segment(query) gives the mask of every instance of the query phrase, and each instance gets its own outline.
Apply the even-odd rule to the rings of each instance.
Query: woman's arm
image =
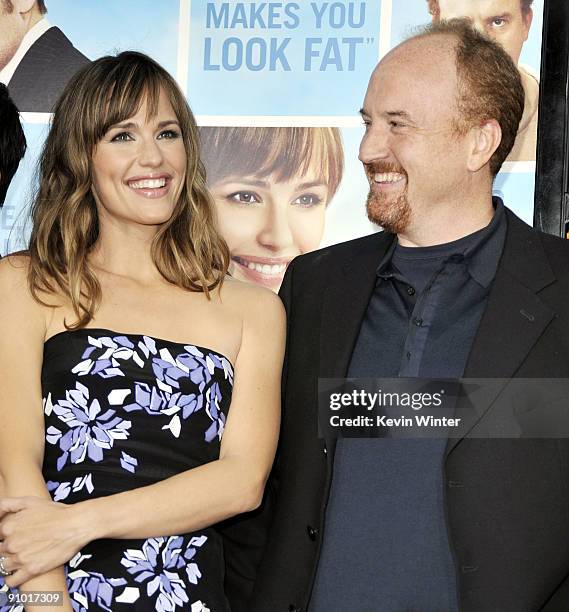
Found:
[[[32,495],[50,500],[42,474],[42,467],[44,444],[44,427],[40,378],[45,330],[45,317],[40,306],[33,301],[27,289],[26,268],[26,258],[20,257],[0,260],[0,494],[10,496]],[[61,591],[64,595],[65,606],[52,609],[61,611],[70,608],[63,569],[57,568],[20,584],[20,591]],[[21,562],[29,563],[34,570],[35,560],[12,555],[10,544],[6,543],[3,554],[6,558],[4,564],[7,570],[16,569]],[[12,576],[4,579],[8,586],[16,586]],[[26,606],[27,610],[44,610],[53,608]],[[7,533],[0,534],[0,538],[9,535],[9,528]]]
[[[12,512],[0,522],[0,534],[9,527],[18,546],[41,561],[35,570],[44,571],[68,560],[89,541],[102,538],[141,538],[172,535],[198,530],[234,515],[254,509],[259,505],[274,456],[280,423],[280,378],[284,349],[285,315],[281,302],[276,295],[256,287],[247,287],[247,299],[242,308],[242,339],[235,365],[234,387],[229,415],[222,441],[219,459],[152,485],[126,492],[69,505],[46,503],[41,500],[0,500],[0,513]],[[27,565],[17,579],[26,579],[33,573]]]

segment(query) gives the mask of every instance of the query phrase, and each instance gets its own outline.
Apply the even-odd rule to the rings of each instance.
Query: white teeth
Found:
[[[273,265],[250,262],[247,263],[243,261],[244,264],[248,269],[253,270],[266,275],[280,275],[286,270],[287,264],[277,264]]]
[[[159,179],[147,179],[136,181],[131,181],[129,184],[131,188],[138,189],[149,189],[147,188],[155,189],[164,187],[166,184],[166,178],[161,178]]]
[[[374,182],[379,183],[395,183],[405,178],[403,174],[391,172],[392,173],[376,173],[374,176]]]

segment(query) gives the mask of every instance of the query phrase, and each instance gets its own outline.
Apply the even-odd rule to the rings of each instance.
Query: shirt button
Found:
[[[411,357],[411,352],[407,352],[406,355],[407,359],[409,360]]]
[[[308,537],[314,542],[315,542],[317,537],[318,537],[318,530],[313,527],[307,524],[306,529],[307,534],[308,532]]]
[[[423,324],[423,320],[420,318],[415,317],[413,320],[413,324],[418,327],[421,327]]]
[[[318,532],[319,534],[318,529],[315,528],[309,525],[307,527],[307,531],[309,538],[313,541],[317,540]]]
[[[408,286],[407,288],[407,292],[409,296],[413,296],[415,294],[415,290],[412,286]]]

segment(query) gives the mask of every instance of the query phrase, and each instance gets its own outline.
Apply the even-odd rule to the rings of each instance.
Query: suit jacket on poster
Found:
[[[20,112],[51,112],[55,102],[69,80],[81,68],[90,60],[77,50],[59,28],[51,27],[32,45],[18,66],[8,85],[9,93]]]
[[[296,259],[288,269],[281,292],[288,314],[287,353],[283,378],[283,425],[273,483],[278,487],[272,527],[250,607],[251,612],[299,612],[307,609],[320,552],[334,456],[335,441],[317,438],[317,377],[345,378],[353,349],[376,279],[375,269],[394,238],[391,234],[381,233],[323,249]],[[461,612],[561,612],[569,609],[569,439],[476,439],[467,437],[448,440],[444,466],[447,526],[455,563]],[[569,242],[535,231],[507,210],[508,227],[504,249],[484,313],[465,369],[465,378],[569,378]]]

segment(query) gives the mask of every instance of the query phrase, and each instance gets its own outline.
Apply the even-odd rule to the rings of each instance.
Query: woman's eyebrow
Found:
[[[297,186],[298,189],[309,189],[314,187],[327,186],[327,183],[323,180],[317,180],[313,181],[302,183]]]
[[[139,124],[135,122],[124,122],[126,123],[115,124],[108,129],[134,129],[139,128]],[[179,122],[175,119],[170,119],[159,122],[157,125],[157,128],[160,129],[166,126],[171,125],[175,125],[179,126]]]

